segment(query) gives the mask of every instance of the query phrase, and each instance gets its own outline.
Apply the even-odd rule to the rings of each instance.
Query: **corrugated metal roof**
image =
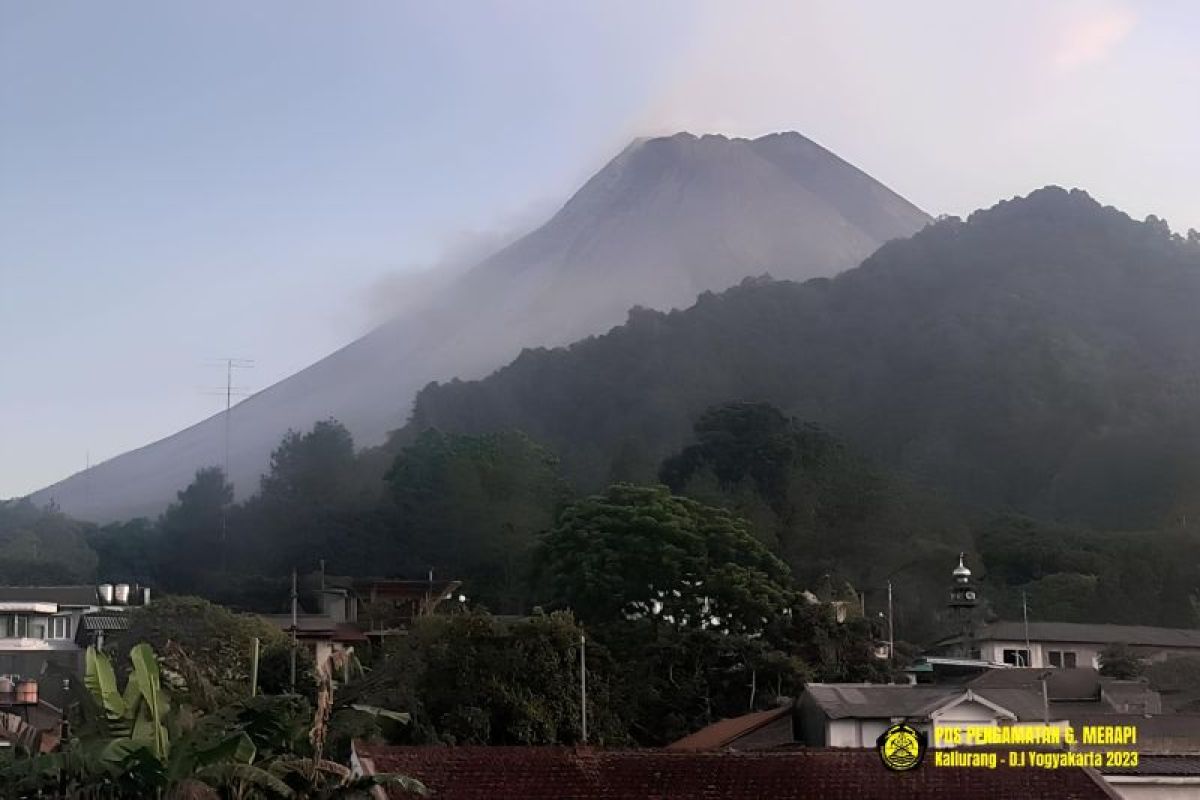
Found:
[[[69,585],[67,586],[0,586],[0,602],[43,602],[69,606],[93,606],[99,603],[97,587],[93,585]]]
[[[1057,622],[1030,622],[1028,626],[1029,640],[1040,642],[1054,642],[1085,643],[1103,645],[1115,643],[1125,643],[1136,646],[1171,648],[1192,648],[1200,650],[1200,629],[1162,628],[1158,627]],[[976,641],[1004,641],[1023,642],[1026,637],[1024,622],[999,621],[982,626],[974,637]],[[946,645],[958,641],[959,637],[952,637],[941,642]]]
[[[130,621],[128,616],[123,614],[88,614],[81,617],[81,628],[86,631],[123,631],[129,629]]]
[[[805,692],[822,710],[829,719],[856,718],[882,718],[922,716],[953,698],[962,694],[964,690],[959,687],[870,684],[833,684],[811,683],[806,685]]]
[[[1099,697],[1101,679],[1098,671],[1092,668],[1056,668],[1052,669],[1038,668],[1015,667],[1007,669],[989,670],[967,684],[974,689],[1019,688],[1032,689],[1041,692],[1041,677],[1046,676],[1048,692],[1051,700],[1091,700]]]
[[[1002,687],[981,689],[975,687],[866,684],[807,684],[806,692],[829,719],[856,718],[869,719],[924,718],[970,691],[976,696],[1010,712],[1022,721],[1041,720],[1044,714],[1041,692],[1021,687]],[[1098,708],[1100,704],[1092,704],[1089,708]]]

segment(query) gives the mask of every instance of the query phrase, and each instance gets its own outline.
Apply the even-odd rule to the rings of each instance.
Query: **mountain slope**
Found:
[[[1196,510],[1200,473],[1200,243],[1171,235],[1157,219],[1139,223],[1077,191],[1048,188],[960,220],[942,220],[907,240],[890,242],[853,271],[804,283],[753,280],[720,295],[706,294],[686,312],[634,312],[625,326],[562,350],[531,350],[484,381],[430,386],[417,399],[412,426],[469,431],[516,427],[555,446],[578,478],[593,486],[616,477],[651,478],[660,459],[686,442],[691,422],[711,404],[733,400],[768,401],[792,414],[830,426],[880,461],[946,488],[963,501],[1111,527],[1159,526]]]
[[[428,381],[478,377],[510,360],[525,346],[562,344],[620,323],[632,305],[666,309],[690,304],[700,291],[724,289],[746,276],[770,272],[780,277],[805,278],[832,274],[855,265],[888,239],[910,235],[929,221],[924,213],[860,171],[796,133],[751,140],[685,134],[634,142],[583,186],[546,225],[480,263],[423,308],[378,329],[323,360],[236,406],[231,418],[231,475],[242,497],[253,491],[273,449],[288,428],[306,429],[321,418],[334,417],[346,424],[360,445],[376,444],[405,421],[415,392]],[[77,518],[101,521],[158,513],[191,478],[197,468],[223,462],[224,421],[220,414],[168,438],[113,459],[34,494],[35,502],[54,502]]]

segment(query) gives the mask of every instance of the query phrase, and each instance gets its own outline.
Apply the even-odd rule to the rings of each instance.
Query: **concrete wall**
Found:
[[[1127,776],[1105,775],[1105,780],[1118,795],[1126,800],[1194,800],[1200,796],[1200,776]]]
[[[879,737],[892,723],[890,719],[840,719],[828,721],[826,728],[826,746],[843,748],[874,748]],[[928,731],[928,726],[923,724],[913,724],[916,729]]]
[[[1032,663],[1027,666],[1038,668],[1050,667],[1049,651],[1067,651],[1076,653],[1076,667],[1099,667],[1099,652],[1104,647],[1091,644],[1031,641],[1029,649]],[[980,649],[982,659],[1003,663],[1004,649],[1020,650],[1027,649],[1024,641],[993,641],[981,642]]]

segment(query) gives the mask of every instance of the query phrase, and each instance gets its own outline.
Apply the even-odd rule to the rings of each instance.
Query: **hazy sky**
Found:
[[[0,5],[0,497],[24,494],[97,461],[160,438],[221,408],[224,399],[202,393],[225,380],[211,359],[234,355],[257,360],[237,383],[259,390],[356,337],[396,295],[426,282],[405,277],[432,264],[462,261],[516,228],[533,225],[633,136],[681,130],[748,135],[793,128],[817,140],[929,211],[960,214],[1048,183],[1079,186],[1139,217],[1156,212],[1179,230],[1200,224],[1200,5],[1189,1],[969,2],[556,2],[217,2],[57,2],[9,0]]]

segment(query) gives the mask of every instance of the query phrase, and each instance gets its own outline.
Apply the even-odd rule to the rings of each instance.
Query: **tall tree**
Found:
[[[539,551],[540,573],[552,600],[571,608],[588,624],[642,618],[657,620],[674,627],[755,633],[788,602],[789,569],[752,536],[745,522],[726,511],[673,495],[667,488],[616,484],[600,495],[578,501],[565,510],[557,527],[544,538]]]
[[[467,579],[468,594],[497,611],[518,612],[527,608],[527,582],[531,554],[539,534],[551,527],[570,490],[559,474],[557,458],[518,431],[472,436],[427,431],[400,452],[387,476],[394,505],[395,528],[410,560],[409,568],[429,566],[450,577]]]
[[[40,508],[27,500],[0,501],[0,582],[9,584],[66,583],[91,581],[95,576],[97,558],[86,542],[88,526],[69,518],[54,508]]]
[[[234,490],[220,467],[209,467],[198,471],[192,483],[177,494],[177,501],[169,506],[159,520],[163,546],[163,562],[159,571],[172,589],[179,591],[195,590],[202,585],[204,573],[222,570],[228,565],[231,540],[228,528],[229,515],[233,504]]]
[[[323,558],[330,569],[352,572],[370,572],[372,562],[363,551],[371,542],[375,529],[373,519],[377,494],[356,462],[353,438],[346,428],[334,419],[318,422],[306,434],[290,430],[272,454],[270,471],[262,477],[259,493],[246,502],[244,523],[247,533],[248,562],[258,565],[258,570],[269,575],[287,571],[292,567],[311,569]]]

